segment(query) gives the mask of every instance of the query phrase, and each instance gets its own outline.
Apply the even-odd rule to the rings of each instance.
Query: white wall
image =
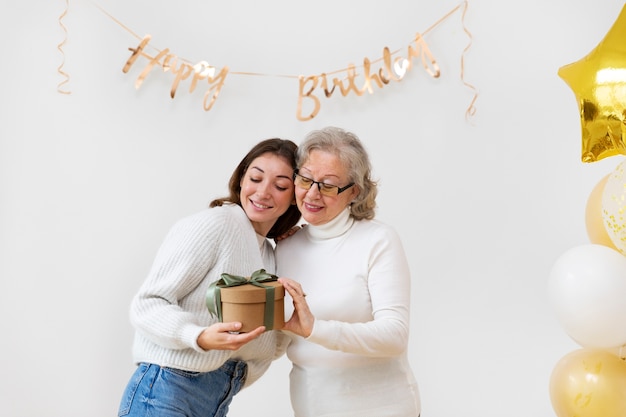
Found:
[[[331,124],[355,131],[369,147],[380,184],[379,217],[399,229],[410,258],[414,282],[410,357],[421,388],[424,417],[476,416],[487,417],[553,416],[547,382],[559,358],[579,347],[563,332],[547,300],[546,281],[554,260],[571,247],[588,243],[584,222],[585,202],[594,185],[623,159],[617,156],[590,165],[580,162],[581,135],[575,95],[557,75],[558,67],[582,59],[604,37],[624,5],[619,1],[470,0],[465,22],[474,40],[465,62],[465,79],[480,89],[476,115],[471,124],[463,116],[473,94],[460,80],[460,58],[467,41],[458,11],[425,37],[443,72],[438,80],[416,67],[402,80],[370,95],[324,98],[319,116],[306,123],[295,119],[298,82],[290,78],[231,75],[211,112],[201,110],[201,93],[188,94],[184,83],[173,101],[168,96],[172,77],[154,70],[139,91],[132,87],[145,59],[126,75],[120,70],[138,40],[87,0],[72,0],[64,22],[69,31],[64,68],[70,75],[69,96],[56,92],[62,55],[56,47],[64,38],[58,21],[65,1],[8,1],[1,6],[2,52],[0,111],[0,361],[0,410],[8,417],[102,417],[115,415],[119,397],[133,369],[130,354],[132,331],[127,318],[128,303],[144,278],[164,234],[176,219],[202,209],[211,198],[224,194],[230,171],[253,143],[273,135],[300,140],[307,131]],[[406,48],[413,38],[459,4],[455,0],[386,2],[367,0],[299,2],[291,0],[214,2],[194,0],[175,2],[104,0],[97,3],[138,35],[151,34],[155,46],[193,61],[207,60],[235,71],[271,74],[309,74],[338,69],[380,56],[383,47]],[[231,416],[290,416],[286,360],[279,360],[262,380],[237,396]]]

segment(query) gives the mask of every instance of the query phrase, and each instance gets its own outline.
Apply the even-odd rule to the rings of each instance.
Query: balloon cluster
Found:
[[[585,213],[587,233],[591,243],[572,248],[560,256],[551,269],[548,284],[549,297],[560,323],[566,332],[582,349],[571,353],[560,360],[552,374],[550,382],[550,394],[553,407],[559,417],[626,417],[626,214],[623,209],[626,202],[626,160],[618,165],[614,172],[604,177],[593,189],[588,199]]]
[[[558,417],[626,417],[626,160],[594,187],[588,198],[585,214],[586,228],[590,243],[572,248],[559,257],[550,272],[548,289],[550,299],[560,323],[566,332],[581,348],[566,355],[556,365],[551,375],[549,387],[552,405]],[[626,26],[626,4],[617,20],[602,42],[589,55],[577,62],[560,68],[559,74],[575,92],[579,104],[583,141],[582,162],[594,162],[607,157],[626,153]]]

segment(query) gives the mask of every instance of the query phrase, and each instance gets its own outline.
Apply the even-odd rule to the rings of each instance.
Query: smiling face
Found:
[[[313,184],[308,190],[300,187],[295,188],[296,201],[303,218],[311,225],[322,225],[332,220],[347,207],[358,194],[358,187],[353,186],[338,194],[333,196],[322,195],[317,184]],[[340,187],[344,187],[351,182],[348,171],[336,155],[320,150],[312,150],[298,172],[301,175],[315,181]]]
[[[289,162],[284,158],[270,153],[266,153],[254,159],[243,176],[240,184],[241,188],[240,197],[242,207],[257,233],[261,235],[266,236],[278,218],[285,213],[294,200],[293,169]]]

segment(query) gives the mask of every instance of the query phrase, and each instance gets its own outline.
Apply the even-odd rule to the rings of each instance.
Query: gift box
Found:
[[[267,314],[272,316],[270,327],[265,324],[266,305],[267,299],[267,289],[250,284],[233,287],[221,288],[222,316],[222,322],[229,322],[237,321],[242,323],[242,327],[241,332],[248,332],[262,325],[266,325],[267,330],[280,329],[284,326],[284,287],[279,282],[268,282],[263,284],[273,287],[273,300],[269,300],[273,305],[273,312],[269,311]]]
[[[267,330],[276,330],[284,328],[284,287],[276,281],[278,277],[263,270],[257,270],[249,277],[241,277],[223,273],[220,280],[212,284],[207,292],[207,306],[211,314],[219,318],[220,322],[242,322],[242,327],[239,332],[247,332],[264,325]]]

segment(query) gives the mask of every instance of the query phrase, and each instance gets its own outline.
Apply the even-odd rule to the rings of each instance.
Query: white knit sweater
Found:
[[[210,315],[205,304],[205,296],[209,284],[219,279],[223,272],[247,277],[256,270],[264,268],[269,272],[275,271],[273,250],[268,240],[259,238],[242,208],[233,204],[207,209],[178,221],[169,232],[158,252],[148,276],[131,303],[130,319],[136,331],[133,349],[133,358],[136,363],[146,362],[189,371],[207,372],[218,368],[230,358],[245,360],[248,365],[247,386],[260,377],[278,353],[277,344],[282,336],[278,331],[269,331],[237,351],[223,350],[205,351],[197,345],[197,337],[207,327],[218,320]]]
[[[396,232],[390,227],[375,220],[354,221],[347,209],[330,222],[320,226],[308,225],[291,237],[279,242],[276,251],[278,275],[298,280],[307,294],[306,299],[315,318],[314,327],[310,336],[306,339],[292,334],[292,340],[287,349],[287,354],[293,365],[290,375],[292,404],[296,417],[417,417],[420,412],[419,389],[408,361],[407,350],[409,336],[410,300],[410,273],[403,246]],[[285,313],[289,318],[293,310],[291,303],[285,303]]]

